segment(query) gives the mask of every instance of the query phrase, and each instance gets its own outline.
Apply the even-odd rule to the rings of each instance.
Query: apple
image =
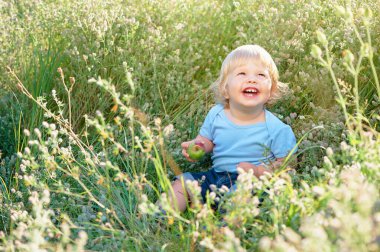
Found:
[[[202,143],[194,143],[194,142],[190,144],[187,150],[187,152],[190,158],[194,160],[199,160],[205,155],[205,151],[204,146]]]

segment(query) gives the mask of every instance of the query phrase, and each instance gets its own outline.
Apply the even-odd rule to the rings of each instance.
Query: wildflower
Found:
[[[168,219],[168,225],[173,225],[174,223],[174,218],[171,216],[169,216]]]
[[[75,84],[75,78],[73,77],[69,77],[70,82],[72,86]]]
[[[270,251],[271,249],[271,239],[269,237],[265,236],[262,239],[261,237],[259,244],[260,250],[265,251]]]
[[[342,6],[336,6],[335,9],[336,9],[336,13],[340,16],[343,17],[346,15],[346,11],[344,7]]]
[[[289,228],[285,228],[284,235],[288,241],[289,241],[294,244],[299,244],[301,242],[301,238],[293,229]]]
[[[35,135],[36,133],[37,138],[41,138],[41,133],[39,129],[37,128],[35,128],[34,131]]]
[[[196,240],[200,235],[201,234],[197,231],[195,231],[194,230],[193,235],[194,240]],[[1,239],[1,235],[0,233],[0,237]]]
[[[156,118],[155,117],[154,122],[157,127],[160,127],[161,123],[161,119],[160,118]]]
[[[343,141],[342,143],[341,141],[340,147],[343,151],[347,151],[349,148],[348,144],[347,143]]]
[[[164,128],[163,131],[165,137],[167,137],[171,135],[171,134],[174,130],[173,124],[170,124]]]
[[[367,57],[367,58],[371,56],[372,52],[371,48],[369,44],[370,43],[365,43],[361,45],[360,51],[362,56]]]
[[[245,171],[243,168],[239,167],[237,167],[237,170],[238,174],[242,174],[246,172]]]
[[[327,46],[328,42],[325,34],[320,30],[319,30],[316,32],[318,41],[324,46]]]
[[[236,1],[233,1],[234,8],[235,7],[237,8],[240,7],[240,2]]]
[[[313,193],[318,196],[322,196],[325,192],[324,188],[323,188],[319,186],[314,186],[312,189]]]
[[[23,130],[25,131],[23,131],[25,136],[29,137],[30,135],[30,131],[26,129]]]
[[[322,50],[317,45],[313,44],[311,49],[311,53],[312,57],[316,58],[317,59],[321,58],[322,56]]]
[[[353,64],[354,60],[354,56],[350,50],[344,50],[342,53],[344,61],[346,61],[344,62],[350,66]]]
[[[211,183],[210,188],[214,193],[217,189],[216,185],[212,184]]]
[[[205,237],[200,243],[200,245],[211,250],[215,250],[215,247],[212,242],[211,238],[207,237]]]
[[[49,125],[51,130],[53,131],[56,130],[56,125],[52,123],[52,124]]]
[[[222,186],[219,190],[221,193],[225,193],[229,192],[229,188],[227,186],[223,185]]]
[[[328,157],[334,156],[333,155],[334,153],[331,147],[329,147],[326,149],[326,153]]]
[[[334,166],[333,165],[330,159],[326,156],[323,157],[324,162],[328,169],[329,167],[330,169]]]
[[[30,155],[31,151],[29,147],[25,147],[24,151],[26,155]]]
[[[175,27],[176,30],[181,30],[186,26],[182,23],[178,23]]]
[[[210,193],[209,196],[211,200],[215,200],[216,196],[216,193],[214,191]]]

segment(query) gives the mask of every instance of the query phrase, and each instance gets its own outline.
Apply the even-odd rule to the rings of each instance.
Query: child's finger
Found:
[[[183,156],[189,161],[191,162],[195,162],[195,160],[191,159],[188,154],[186,150],[183,149],[182,152]]]
[[[189,156],[187,152],[186,149],[182,149],[182,153],[184,157],[185,156],[187,159]]]
[[[196,162],[196,160],[194,160],[188,157],[187,160],[191,162]]]
[[[181,145],[181,147],[187,149],[190,144],[191,141],[185,141],[187,142],[182,142]]]

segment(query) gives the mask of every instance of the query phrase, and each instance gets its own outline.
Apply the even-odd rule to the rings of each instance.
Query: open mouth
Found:
[[[259,93],[258,89],[253,87],[248,87],[244,89],[243,92],[244,96],[253,97]]]

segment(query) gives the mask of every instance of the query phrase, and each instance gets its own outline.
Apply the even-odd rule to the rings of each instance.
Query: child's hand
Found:
[[[195,140],[190,140],[192,141],[183,142],[181,145],[182,149],[182,153],[185,158],[189,161],[191,162],[195,162],[197,161],[190,158],[188,153],[187,152],[188,148],[190,144],[195,142]]]
[[[246,162],[242,162],[238,164],[237,167],[239,167],[245,171],[246,172],[247,172],[252,169],[253,170],[253,174],[258,178],[259,178],[266,173],[273,173],[273,170],[265,165],[254,165],[250,163]],[[278,158],[277,160],[279,160]]]
[[[190,141],[183,142],[181,145],[182,149],[182,153],[185,158],[189,161],[192,162],[196,162],[197,160],[192,159],[189,157],[188,150],[190,144],[194,143],[200,146],[204,149],[205,153],[208,153],[212,151],[214,147],[214,144],[208,139],[199,135],[196,138]]]
[[[247,172],[251,169],[253,169],[254,172],[254,170],[256,167],[256,166],[250,163],[246,162],[242,162],[238,164],[237,167],[240,167],[242,169],[246,172]]]

